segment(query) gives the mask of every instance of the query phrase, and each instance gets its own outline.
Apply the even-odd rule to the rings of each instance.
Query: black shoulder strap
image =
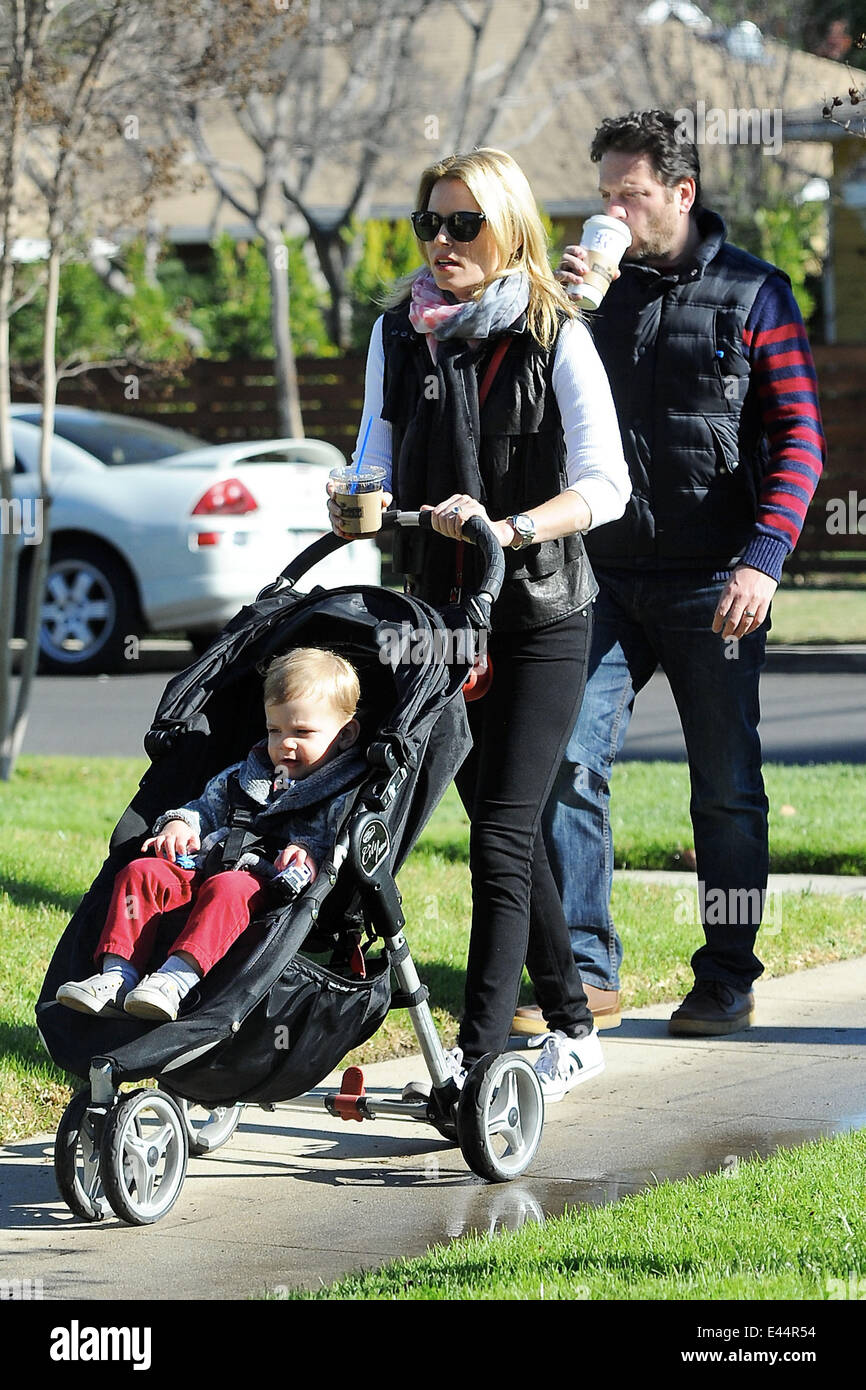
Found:
[[[256,811],[260,809],[254,799],[241,787],[239,772],[235,771],[229,778],[226,787],[229,803],[227,822],[230,834],[220,847],[222,868],[226,870],[231,869],[245,851],[261,839],[251,828]]]

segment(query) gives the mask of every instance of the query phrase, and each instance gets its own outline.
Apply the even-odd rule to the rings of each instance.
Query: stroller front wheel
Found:
[[[457,1111],[458,1140],[466,1162],[477,1175],[491,1182],[508,1182],[524,1173],[534,1158],[541,1138],[544,1119],[544,1101],[538,1076],[530,1064],[517,1054],[487,1054],[470,1071],[461,1090]]]
[[[76,1093],[62,1115],[55,1138],[54,1155],[55,1176],[60,1194],[72,1212],[83,1221],[97,1222],[109,1215],[111,1208],[103,1188],[100,1170],[100,1140],[94,1115],[89,1113],[90,1093],[89,1088]]]
[[[179,1195],[186,1173],[188,1157],[187,1129],[177,1105],[165,1092],[141,1089],[122,1096],[107,1118],[101,1146],[100,1169],[106,1195],[113,1211],[121,1219],[133,1225],[151,1224],[167,1214]]]

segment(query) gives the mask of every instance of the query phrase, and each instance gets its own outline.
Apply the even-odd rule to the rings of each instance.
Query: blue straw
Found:
[[[355,470],[356,474],[359,472],[365,451],[372,423],[372,415],[368,420],[361,447],[355,465]],[[356,483],[352,483],[351,492],[354,493],[356,489]]]

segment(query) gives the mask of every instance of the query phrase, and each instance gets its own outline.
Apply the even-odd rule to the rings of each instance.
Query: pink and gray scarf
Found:
[[[425,269],[414,279],[412,286],[409,318],[414,330],[440,341],[456,338],[478,340],[487,338],[505,330],[526,310],[529,302],[529,280],[523,273],[504,276],[492,283],[479,300],[457,301],[452,294],[439,290],[431,270]]]

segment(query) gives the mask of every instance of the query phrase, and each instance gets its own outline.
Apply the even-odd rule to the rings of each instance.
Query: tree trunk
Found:
[[[0,264],[0,498],[3,504],[1,521],[12,517],[14,454],[9,406],[11,401],[9,315],[12,297],[14,275],[13,250],[17,224],[16,193],[23,141],[23,83],[17,82],[10,97],[12,108],[3,169],[5,203],[2,230],[2,260]],[[0,739],[5,740],[9,724],[12,699],[12,640],[16,607],[17,567],[17,549],[12,528],[4,525],[5,535],[0,533]]]
[[[50,239],[43,345],[42,425],[39,461],[39,501],[41,516],[38,541],[32,549],[29,567],[24,649],[14,715],[2,741],[0,753],[0,780],[9,780],[13,774],[26,731],[34,679],[38,662],[43,594],[50,550],[51,457],[57,381],[55,356],[61,251],[56,234]]]
[[[304,430],[289,317],[290,295],[288,268],[288,249],[283,238],[267,230],[265,235],[271,291],[271,326],[275,352],[275,371],[279,428],[281,436],[303,438]]]
[[[348,351],[351,347],[352,321],[352,305],[346,281],[346,274],[350,248],[342,239],[339,229],[335,227],[325,227],[308,221],[309,229],[321,270],[327,283],[330,295],[330,305],[324,312],[327,332],[340,351]]]

